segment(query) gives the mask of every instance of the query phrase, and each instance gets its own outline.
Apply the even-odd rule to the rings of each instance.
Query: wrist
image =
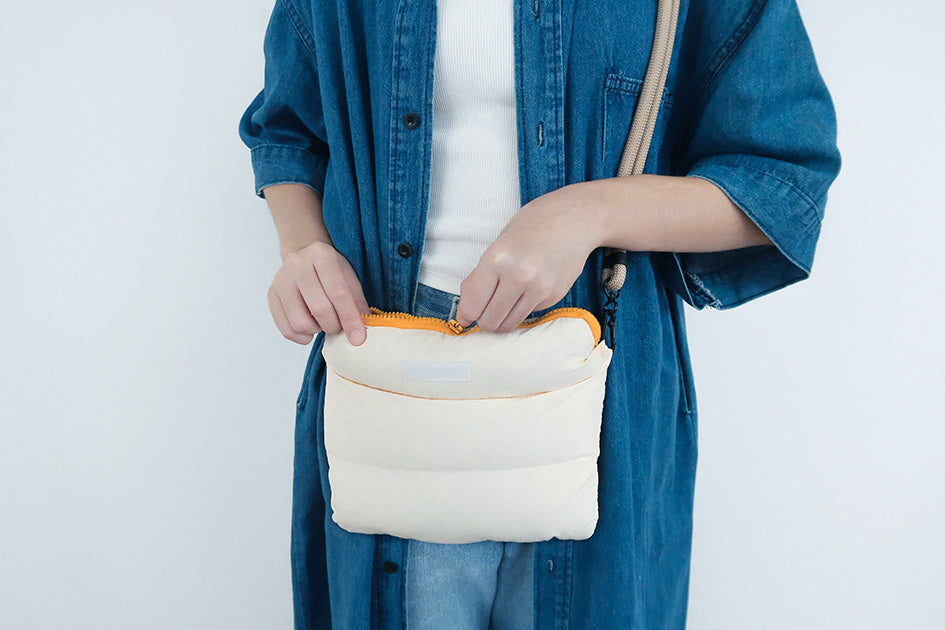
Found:
[[[288,241],[280,244],[279,252],[282,262],[285,263],[286,257],[290,254],[306,248],[318,242],[320,242],[333,246],[331,239],[327,235],[323,237],[306,239],[299,241]]]
[[[577,209],[575,215],[581,221],[578,232],[585,236],[588,253],[599,247],[609,247],[621,249],[636,249],[636,243],[630,246],[626,241],[626,233],[634,234],[635,230],[627,224],[633,219],[632,198],[630,192],[630,177],[622,177],[580,182],[570,185],[572,203]]]

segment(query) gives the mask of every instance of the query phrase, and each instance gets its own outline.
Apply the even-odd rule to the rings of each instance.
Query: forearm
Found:
[[[317,241],[332,243],[324,222],[322,212],[322,203],[320,195],[311,187],[301,184],[279,184],[265,188],[263,193],[269,207],[278,234],[280,255],[284,262],[286,254],[307,246]]]
[[[678,177],[651,175],[639,175],[608,178],[572,184],[560,189],[581,213],[591,214],[589,228],[594,232],[593,241],[599,247],[610,247],[635,251],[710,252],[771,243],[757,225],[714,184],[699,177]]]

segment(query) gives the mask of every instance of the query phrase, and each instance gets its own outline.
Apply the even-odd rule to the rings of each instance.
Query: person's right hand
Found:
[[[283,266],[276,272],[268,294],[269,307],[276,325],[285,338],[303,345],[308,344],[320,330],[331,335],[344,330],[351,344],[360,345],[366,337],[366,329],[360,315],[371,312],[356,274],[348,261],[329,243],[318,241],[285,255]]]

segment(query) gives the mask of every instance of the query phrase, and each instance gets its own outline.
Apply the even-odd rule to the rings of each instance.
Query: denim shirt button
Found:
[[[409,258],[413,252],[413,248],[411,244],[407,242],[403,242],[398,245],[397,249],[397,253],[403,258]]]
[[[555,570],[554,569],[555,565],[553,560],[548,560],[546,564],[548,572],[551,573]]]
[[[404,126],[409,129],[414,129],[418,127],[420,123],[420,117],[418,113],[413,112],[409,112],[403,116],[403,120]]]
[[[399,566],[395,563],[390,561],[385,561],[383,565],[383,570],[388,573],[392,574],[397,572]]]

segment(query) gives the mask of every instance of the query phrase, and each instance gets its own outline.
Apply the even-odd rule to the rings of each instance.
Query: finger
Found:
[[[314,265],[308,259],[302,259],[298,266],[292,268],[292,279],[302,300],[302,304],[294,311],[301,321],[311,316],[319,329],[326,329],[325,322],[318,322],[320,315],[316,313],[315,307],[320,306],[324,311],[326,300],[323,290],[316,274]]]
[[[556,292],[554,285],[550,278],[546,276],[537,279],[530,284],[526,292],[531,296],[533,303],[531,308],[531,312],[547,309],[559,302],[566,294],[566,290],[562,292]]]
[[[529,314],[535,310],[534,305],[535,298],[527,290],[518,300],[512,308],[507,316],[499,326],[497,332],[509,332],[515,329]]]
[[[308,344],[313,338],[315,334],[309,334],[296,332],[292,327],[285,312],[284,307],[275,289],[271,287],[268,293],[268,302],[270,311],[278,329],[284,337],[294,342],[304,345]]]
[[[364,324],[353,294],[339,260],[339,256],[329,256],[315,270],[326,294],[334,309],[339,324],[353,345],[359,345],[364,341],[366,333]]]
[[[299,289],[299,300],[285,305],[291,322],[294,313],[301,319],[307,311],[316,321],[318,326],[328,334],[336,334],[342,330],[334,308],[325,292],[313,267],[312,275],[306,274],[298,279]],[[305,293],[302,294],[303,286]]]
[[[277,273],[273,286],[281,303],[290,327],[294,332],[309,335],[313,335],[325,328],[318,321],[316,316],[309,309],[299,289],[299,282],[305,283],[306,276],[314,275],[301,272],[296,267],[289,267],[286,272]]]
[[[477,267],[460,285],[460,298],[456,312],[456,320],[465,327],[478,320],[487,304],[492,297],[498,283],[498,277],[492,273],[488,273]]]
[[[363,288],[359,279],[351,267],[349,266],[344,268],[347,281],[352,290],[359,312],[366,314],[370,314],[371,310],[363,291]]]
[[[559,302],[568,293],[563,293],[559,295],[552,294],[544,299],[539,301],[532,307],[532,311],[542,311],[553,306]]]
[[[480,327],[492,331],[496,331],[509,314],[512,309],[524,293],[520,287],[507,281],[500,281],[493,295],[478,319]]]

